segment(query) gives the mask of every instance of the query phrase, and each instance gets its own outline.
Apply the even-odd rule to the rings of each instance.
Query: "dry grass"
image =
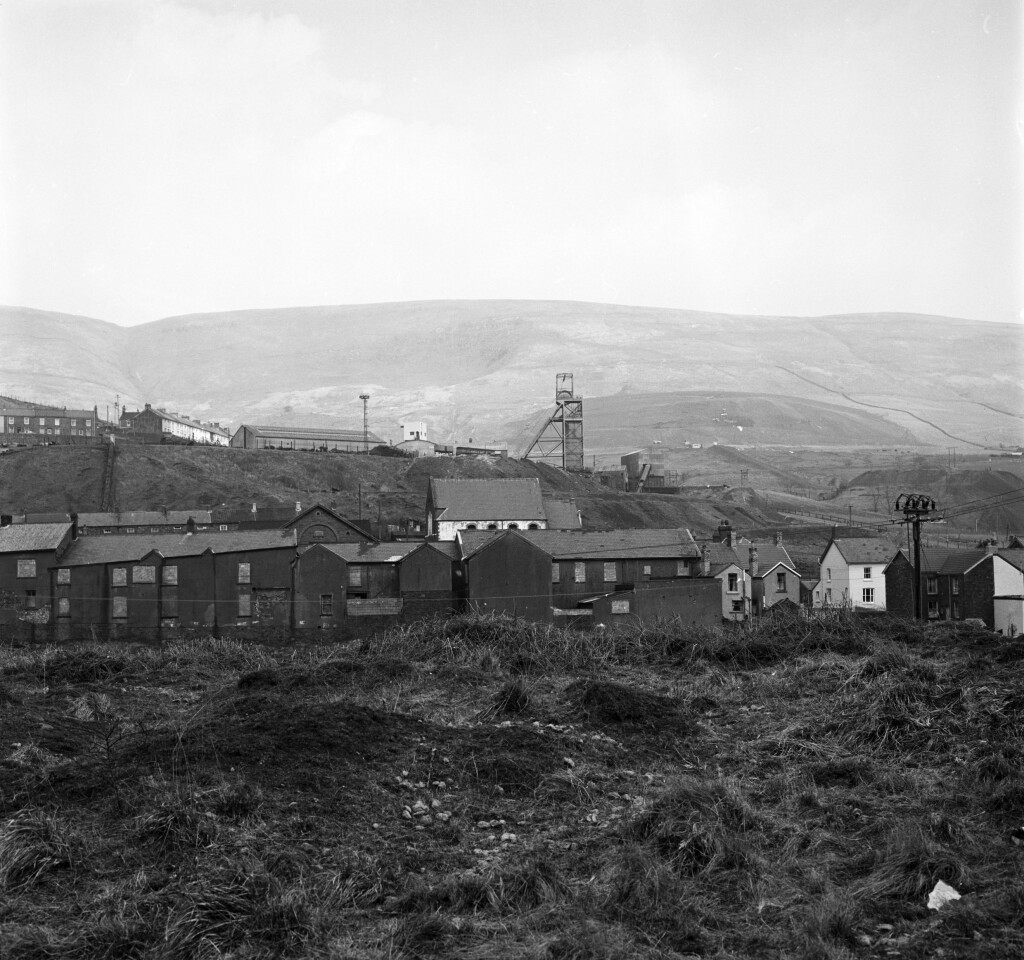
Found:
[[[81,645],[0,650],[0,678],[8,695],[0,705],[0,934],[4,959],[165,957],[546,958],[819,957],[931,957],[941,945],[950,956],[997,957],[1024,954],[1024,858],[1009,836],[1024,820],[1024,681],[1015,647],[997,638],[840,615],[821,622],[762,623],[747,631],[681,631],[668,625],[604,636],[565,632],[495,617],[419,624],[358,646],[285,648],[200,638],[161,647]],[[962,892],[962,901],[936,915],[925,908],[926,895],[940,878]]]

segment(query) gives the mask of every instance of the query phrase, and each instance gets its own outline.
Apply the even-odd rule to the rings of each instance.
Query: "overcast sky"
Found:
[[[571,299],[739,313],[813,315],[866,311],[908,311],[996,321],[1022,320],[1021,175],[1021,6],[1018,0],[423,0],[4,0],[0,9],[0,301],[132,324],[177,314],[259,307],[455,298]]]

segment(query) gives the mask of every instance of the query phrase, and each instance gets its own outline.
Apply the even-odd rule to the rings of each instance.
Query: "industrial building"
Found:
[[[243,424],[236,431],[229,442],[232,447],[248,449],[274,449],[308,451],[362,452],[384,442],[376,434],[367,431],[318,427],[296,427]]]

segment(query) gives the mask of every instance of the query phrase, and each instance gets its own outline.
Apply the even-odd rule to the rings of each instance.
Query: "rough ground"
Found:
[[[532,958],[712,957],[839,958],[1008,957],[1024,953],[1024,848],[1013,843],[1024,822],[1024,645],[985,633],[838,617],[826,622],[765,623],[748,633],[683,633],[669,628],[593,638],[504,620],[453,619],[392,632],[364,645],[273,648],[207,639],[156,647],[121,645],[5,649],[0,654],[0,937],[4,958],[397,957]],[[937,913],[925,904],[939,879],[963,896]]]

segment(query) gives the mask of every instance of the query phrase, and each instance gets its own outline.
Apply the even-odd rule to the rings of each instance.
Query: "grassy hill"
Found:
[[[223,422],[273,422],[286,417],[326,417],[340,425],[361,425],[360,393],[369,392],[371,425],[384,438],[396,438],[399,423],[424,420],[438,439],[506,439],[552,405],[555,373],[573,371],[577,391],[588,399],[679,390],[763,394],[829,403],[882,418],[930,444],[1020,442],[1024,420],[1024,392],[1018,374],[1024,351],[1024,327],[899,314],[814,318],[742,317],[686,311],[558,301],[436,301],[247,311],[170,318],[130,328],[18,308],[0,308],[0,334],[8,348],[0,360],[0,378],[6,392],[38,398],[45,394],[105,407],[117,392],[131,407],[147,402]],[[775,421],[780,442],[793,443],[784,425],[804,420],[802,411],[780,412]]]
[[[1024,954],[1024,849],[1013,844],[1024,818],[1022,643],[967,629],[839,617],[818,622],[765,621],[747,632],[650,630],[612,635],[563,632],[512,621],[457,618],[384,634],[359,646],[277,648],[198,637],[156,646],[117,644],[0,650],[0,934],[5,960],[194,957],[525,960],[681,960],[698,956],[840,960],[868,958],[995,960]],[[940,881],[961,895],[936,913],[927,904]]]

